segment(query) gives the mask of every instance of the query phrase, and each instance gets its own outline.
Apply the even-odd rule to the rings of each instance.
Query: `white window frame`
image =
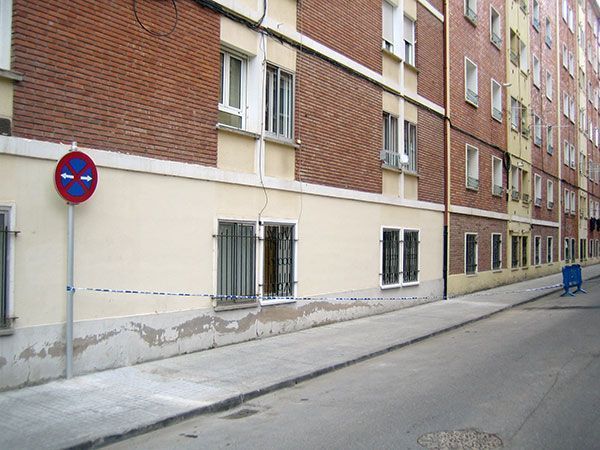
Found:
[[[465,56],[464,69],[464,93],[465,101],[473,106],[478,107],[478,66],[472,60]],[[473,98],[470,99],[468,94],[470,90]],[[469,67],[473,68],[469,71]],[[471,72],[471,76],[469,75]]]
[[[396,226],[387,226],[385,225],[380,227],[380,239],[379,278],[380,289],[384,290],[417,285],[420,283],[421,265],[421,230],[417,228],[402,227]],[[388,284],[383,284],[383,260],[384,232],[389,230],[390,231],[397,231],[399,239],[398,244],[398,257],[399,279],[398,283]],[[413,232],[417,232],[418,236],[418,250],[417,259],[418,263],[417,274],[417,281],[404,282],[404,235],[406,231]]]
[[[562,6],[561,10],[562,14],[562,18],[565,23],[568,23],[568,7],[567,0],[562,0]]]
[[[553,100],[553,79],[552,75],[550,71],[546,70],[546,88],[545,90],[546,98],[551,101]]]
[[[502,87],[500,83],[493,79],[491,79],[491,115],[493,119],[501,123],[503,118],[502,105]]]
[[[12,21],[12,0],[0,0],[0,69],[10,70],[11,56]]]
[[[533,114],[533,137],[534,145],[539,146],[543,145],[542,144],[542,129],[541,118],[537,114]]]
[[[385,0],[382,0],[382,49],[383,49],[392,53],[395,53],[396,49],[396,38],[397,32],[395,24],[396,24],[397,20],[396,21],[397,6]],[[392,14],[388,21],[386,21],[386,6],[387,8],[387,14]],[[390,25],[391,29],[387,30],[386,22]]]
[[[546,149],[548,154],[553,154],[554,150],[554,141],[553,126],[551,125],[547,125],[546,128]]]
[[[494,46],[500,49],[502,44],[502,30],[501,17],[498,11],[490,4],[490,40]]]
[[[417,124],[404,119],[403,128],[403,150],[408,162],[405,166],[406,171],[414,174],[418,173],[418,137]],[[412,130],[414,130],[414,136],[412,131]]]
[[[280,86],[282,74],[291,77],[291,96],[289,105],[290,115],[289,122],[286,127],[289,128],[289,134],[279,132],[280,122],[279,118],[276,119],[277,125],[277,130],[271,131],[273,114],[272,107],[273,102],[271,101],[269,109],[267,106],[267,95],[265,95],[265,101],[266,115],[268,119],[265,124],[265,133],[270,136],[286,141],[292,141],[294,136],[295,116],[294,112],[295,108],[295,84],[296,80],[295,73],[277,65],[268,63],[267,69],[276,70],[278,87],[277,90],[278,100],[277,104],[281,106],[281,86]],[[270,91],[269,86],[265,86],[265,90]],[[268,76],[265,82],[268,82]],[[279,116],[278,111],[275,113]]]
[[[478,274],[479,270],[478,257],[478,233],[470,232],[465,232],[464,235],[464,260],[463,258],[464,263],[463,267],[465,275],[469,276],[473,276]],[[467,236],[475,236],[475,270],[472,272],[467,272]]]
[[[510,103],[511,130],[519,132],[521,128],[521,115],[522,111],[520,102],[518,100],[511,96]]]
[[[569,213],[570,209],[570,192],[569,190],[565,188],[564,191],[564,213],[567,214]]]
[[[546,243],[546,263],[549,264],[553,263],[553,237],[551,236],[547,236]]]
[[[540,235],[536,235],[535,237],[534,235],[533,250],[533,265],[536,266],[541,266],[542,262],[542,239]],[[536,247],[536,243],[537,245],[538,243],[537,248]]]
[[[569,166],[570,156],[570,144],[565,139],[564,143],[563,152],[563,161],[564,165]]]
[[[567,45],[568,44],[564,43],[562,45],[562,65],[567,71],[568,69],[568,50]]]
[[[571,169],[575,169],[576,167],[576,160],[575,158],[576,154],[575,145],[571,144],[570,147],[570,156],[569,165]]]
[[[539,1],[537,0],[533,0],[532,5],[532,24],[535,30],[539,32],[540,28],[540,14]]]
[[[470,190],[475,190],[476,192],[479,188],[479,152],[478,148],[466,143],[465,148],[465,187]],[[473,158],[468,157],[470,153],[475,155]],[[469,184],[469,178],[473,179],[473,183]],[[473,167],[469,162],[474,162]]]
[[[539,90],[541,87],[541,67],[539,58],[535,55],[536,54],[532,55],[533,81],[533,85]]]
[[[574,78],[575,68],[575,64],[574,55],[572,51],[569,51],[569,66],[568,70],[571,77]]]
[[[490,267],[492,271],[501,271],[503,267],[503,261],[502,256],[503,244],[502,233],[491,233],[490,242]],[[494,236],[500,236],[499,259],[500,263],[498,268],[494,268]]]
[[[8,259],[5,261],[7,273],[6,280],[6,317],[10,325],[5,328],[0,328],[0,336],[4,334],[12,334],[13,326],[11,319],[15,316],[14,309],[14,291],[15,285],[14,281],[15,255],[16,219],[16,204],[3,202],[4,203],[0,203],[0,210],[7,215],[7,223],[9,232],[6,238],[7,248],[6,254]]]
[[[247,72],[248,62],[246,57],[240,53],[234,52],[226,48],[222,48],[220,52],[224,56],[223,65],[223,69],[221,74],[223,89],[223,102],[219,101],[218,107],[220,111],[231,115],[240,117],[240,125],[239,129],[245,129],[246,123],[246,105],[247,101],[246,97],[247,81]],[[229,101],[230,73],[229,69],[232,57],[241,62],[240,73],[240,107],[238,108],[229,105]],[[233,125],[224,124],[222,125],[239,128]]]
[[[554,184],[552,180],[547,180],[547,209],[553,209],[554,205],[554,193],[553,186]]]
[[[492,183],[492,194],[498,196],[502,196],[503,184],[503,172],[502,161],[499,157],[492,156],[492,175],[491,179]]]
[[[521,40],[519,40],[519,65],[520,69],[523,73],[528,74],[529,65],[528,64],[528,55],[527,46],[525,42]]]
[[[534,205],[538,207],[541,206],[542,202],[542,179],[540,175],[536,174],[534,174]]]
[[[403,42],[403,59],[405,63],[411,66],[416,67],[416,20],[409,16],[405,14],[403,17],[403,26],[402,30]],[[411,26],[410,35],[407,36],[407,23],[410,23]],[[410,51],[406,52],[408,48]]]
[[[575,191],[570,191],[571,200],[570,207],[570,213],[571,215],[575,215],[577,210],[576,207],[577,207],[576,200],[576,195]]]
[[[262,218],[258,228],[259,234],[259,242],[257,247],[258,259],[256,276],[258,285],[257,292],[259,296],[259,301],[262,306],[273,305],[296,302],[298,281],[298,220],[291,220],[268,218]],[[293,246],[292,251],[293,255],[292,294],[292,298],[275,298],[263,299],[264,292],[264,288],[265,238],[265,226],[276,226],[278,225],[293,226]]]
[[[477,13],[477,0],[464,0],[464,16],[474,25],[478,24],[477,23],[478,18]]]

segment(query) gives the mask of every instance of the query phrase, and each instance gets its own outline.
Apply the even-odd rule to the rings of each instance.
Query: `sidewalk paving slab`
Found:
[[[141,364],[72,378],[0,393],[0,449],[31,449],[82,448],[100,446],[200,414],[229,408],[255,397],[402,347],[481,319],[560,290],[560,288],[540,289],[549,286],[555,286],[562,281],[560,273],[447,300],[428,303],[384,314],[357,319]],[[584,280],[600,276],[600,264],[583,268]]]

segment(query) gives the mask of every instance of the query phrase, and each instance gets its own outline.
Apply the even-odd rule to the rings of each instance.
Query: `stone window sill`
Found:
[[[0,69],[0,79],[12,80],[17,82],[25,80],[24,79],[24,75],[10,70],[4,69]]]

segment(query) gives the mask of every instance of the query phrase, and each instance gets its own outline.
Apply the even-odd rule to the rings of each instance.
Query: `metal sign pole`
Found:
[[[68,221],[67,232],[67,298],[66,325],[66,379],[72,378],[73,368],[73,297],[74,293],[73,289],[74,257],[74,205],[71,203],[67,203],[67,216]]]

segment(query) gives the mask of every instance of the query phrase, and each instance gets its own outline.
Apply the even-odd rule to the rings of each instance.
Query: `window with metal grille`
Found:
[[[523,267],[527,267],[528,265],[528,239],[526,236],[522,236],[521,241],[521,266]]]
[[[497,270],[501,269],[502,263],[501,257],[502,245],[502,239],[501,234],[492,234],[492,270]]]
[[[221,296],[255,296],[255,271],[256,242],[254,224],[231,222],[220,222],[217,235],[218,245],[218,274],[217,293]],[[254,298],[246,299],[219,299],[219,303],[234,303],[255,302]]]
[[[476,273],[477,269],[477,234],[466,234],[465,239],[465,274],[472,274]]]
[[[548,263],[552,263],[553,261],[553,238],[551,237],[547,237],[547,243],[546,262]]]
[[[518,268],[519,264],[520,239],[520,237],[518,236],[512,236],[511,241],[511,267],[514,268]]]
[[[417,282],[419,274],[419,264],[418,260],[419,246],[419,232],[415,230],[404,230],[403,255],[403,281],[406,283]]]
[[[9,237],[8,218],[8,213],[5,211],[0,211],[0,329],[7,327],[10,325],[8,317],[8,241]]]
[[[274,225],[265,225],[263,245],[264,252],[263,259],[263,296],[268,297],[292,297],[294,294],[294,225]]]
[[[411,172],[417,173],[418,168],[417,163],[417,133],[415,124],[407,121],[404,121],[404,151],[408,158],[407,170]]]
[[[534,239],[534,264],[536,265],[540,265],[541,263],[541,237],[537,235]]]
[[[398,118],[386,112],[383,112],[383,149],[381,158],[385,165],[392,167],[400,168],[401,165],[398,151]]]
[[[284,71],[277,66],[268,65],[266,79],[266,97],[265,120],[265,129],[268,133],[284,139],[292,139],[293,135],[293,98],[294,84],[293,75]]]
[[[382,256],[382,286],[399,284],[400,280],[400,260],[399,256],[400,244],[400,230],[396,229],[383,229]]]

